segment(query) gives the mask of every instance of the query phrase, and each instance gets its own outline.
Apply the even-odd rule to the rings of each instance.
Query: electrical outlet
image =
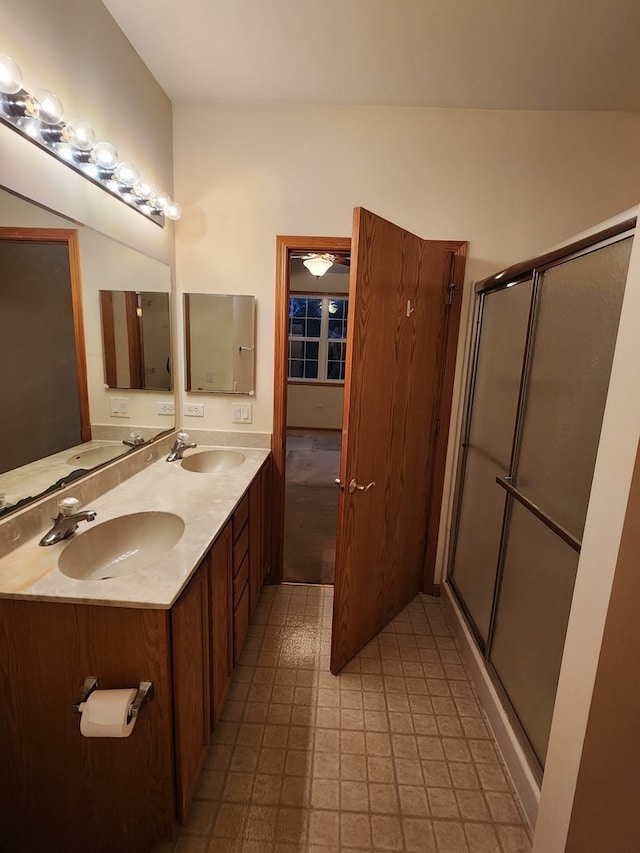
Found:
[[[175,415],[175,406],[174,402],[157,402],[157,414],[162,415]]]
[[[183,408],[183,413],[185,416],[198,417],[204,417],[204,403],[188,403]]]

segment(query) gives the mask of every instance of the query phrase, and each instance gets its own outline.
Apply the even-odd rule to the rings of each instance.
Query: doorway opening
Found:
[[[344,376],[346,327],[351,238],[285,237],[277,239],[277,258],[275,396],[273,441],[273,529],[284,533],[272,537],[272,557],[271,582],[333,583],[339,493],[334,481],[339,474]],[[325,275],[316,278],[302,263],[308,254],[331,254],[336,261]]]
[[[320,378],[320,346],[309,347],[308,318],[316,320],[306,305],[299,306],[303,322],[299,323],[295,351],[291,347],[291,258],[295,252],[320,253],[350,252],[349,301],[349,327],[344,356],[344,395],[341,441],[330,671],[336,673],[420,592],[434,591],[436,534],[440,513],[466,247],[465,241],[425,240],[362,208],[354,209],[352,245],[349,238],[277,237],[275,368],[274,372],[272,584],[283,580],[289,379],[292,359],[298,361],[292,379],[304,379],[316,372]]]

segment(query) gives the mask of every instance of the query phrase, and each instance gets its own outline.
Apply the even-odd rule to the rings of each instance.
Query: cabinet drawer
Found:
[[[248,582],[249,572],[249,559],[247,554],[238,571],[235,575],[233,581],[233,597],[234,607],[236,607],[244,589]]]
[[[234,612],[234,664],[237,664],[240,656],[247,632],[249,623],[249,588],[247,583],[244,588]]]
[[[233,536],[234,542],[237,540],[248,520],[249,516],[249,494],[247,492],[238,505],[233,514]]]
[[[233,562],[234,576],[238,573],[247,554],[248,554],[249,544],[249,525],[245,524],[238,536],[233,545]]]

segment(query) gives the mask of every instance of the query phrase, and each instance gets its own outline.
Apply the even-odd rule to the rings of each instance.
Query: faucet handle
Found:
[[[188,441],[190,437],[188,433],[186,432],[180,431],[182,432],[178,432],[177,437],[180,440],[184,442]]]
[[[67,517],[76,513],[81,504],[80,500],[74,497],[67,497],[59,501],[59,510],[62,515]]]

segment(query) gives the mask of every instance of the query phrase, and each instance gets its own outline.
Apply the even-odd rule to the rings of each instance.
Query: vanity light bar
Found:
[[[181,216],[181,207],[165,193],[157,191],[153,184],[141,177],[133,164],[119,160],[115,147],[106,141],[96,141],[94,132],[90,125],[78,119],[63,121],[63,105],[54,93],[41,89],[30,92],[23,88],[21,72],[16,62],[9,56],[0,54],[0,120],[87,178],[162,227],[166,218],[176,220]]]

